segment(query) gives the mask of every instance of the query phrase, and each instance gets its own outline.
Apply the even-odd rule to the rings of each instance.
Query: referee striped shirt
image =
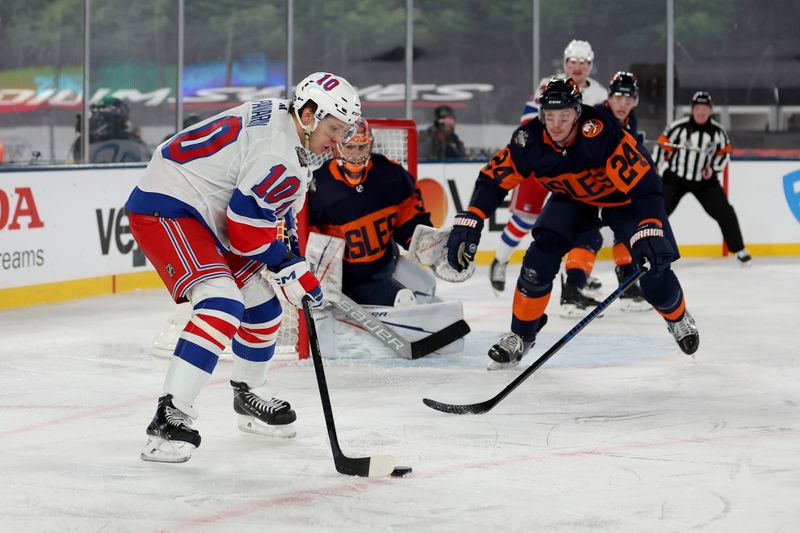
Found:
[[[677,120],[670,124],[659,137],[653,153],[653,158],[661,175],[668,171],[681,178],[691,181],[703,181],[702,169],[710,165],[716,174],[721,173],[730,160],[731,146],[727,133],[717,121],[710,119],[705,125],[698,125],[688,116]]]

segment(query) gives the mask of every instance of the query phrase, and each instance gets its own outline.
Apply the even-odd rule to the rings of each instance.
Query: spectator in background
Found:
[[[447,105],[441,105],[434,110],[434,124],[421,133],[419,143],[419,157],[423,159],[461,159],[466,157],[466,151],[464,145],[455,132],[456,119],[453,109]]]
[[[130,112],[128,106],[120,99],[111,96],[107,96],[90,105],[89,128],[90,156],[88,163],[137,162],[148,161],[152,152],[136,133],[130,119]],[[82,137],[81,133],[82,117],[79,113],[76,118],[76,136],[70,151],[74,162],[83,162],[82,151]]]

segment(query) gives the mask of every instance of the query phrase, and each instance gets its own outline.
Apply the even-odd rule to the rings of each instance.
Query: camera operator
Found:
[[[434,124],[420,134],[419,149],[419,158],[424,159],[436,159],[440,160],[451,159],[461,159],[466,157],[466,151],[463,143],[455,133],[455,125],[456,121],[453,109],[447,105],[441,105],[434,110]]]
[[[130,112],[126,103],[119,99],[111,96],[107,96],[90,105],[89,126],[89,157],[87,162],[92,163],[136,162],[149,161],[151,150],[137,134],[130,120]],[[83,162],[81,133],[82,117],[80,113],[76,117],[76,136],[70,149],[70,154],[74,162]]]

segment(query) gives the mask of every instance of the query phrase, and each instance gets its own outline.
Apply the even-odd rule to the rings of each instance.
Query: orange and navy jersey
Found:
[[[644,143],[644,135],[638,131],[638,123],[635,110],[631,110],[629,114],[622,123],[623,128],[633,135],[641,145]],[[605,115],[608,117],[616,119],[608,104],[608,100],[594,106],[600,113]]]
[[[431,225],[430,213],[426,210],[419,190],[413,177],[399,164],[379,154],[372,154],[368,164],[366,177],[360,186],[355,187],[347,183],[335,159],[314,172],[315,186],[309,196],[309,225],[317,229],[322,233],[343,238],[346,244],[344,258],[343,277],[346,284],[368,279],[396,258],[398,251],[393,241],[407,248],[417,224]]]
[[[555,146],[538,117],[518,127],[512,135],[511,142],[499,151],[480,172],[470,203],[471,209],[487,217],[499,206],[508,192],[525,179],[534,179],[554,194],[564,195],[576,201],[600,207],[610,207],[637,203],[638,199],[648,196],[648,206],[662,202],[660,180],[648,153],[629,132],[624,129],[616,118],[605,116],[592,107],[583,105],[577,126],[578,134],[571,144],[563,148]]]

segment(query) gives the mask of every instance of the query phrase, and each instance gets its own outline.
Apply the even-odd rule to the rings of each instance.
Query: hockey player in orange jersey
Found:
[[[582,104],[580,89],[571,78],[552,78],[545,87],[540,101],[542,115],[516,129],[507,147],[500,150],[480,172],[468,209],[455,217],[447,246],[449,264],[458,271],[466,269],[475,258],[484,222],[498,207],[511,189],[525,179],[535,179],[552,193],[532,229],[533,241],[526,252],[515,292],[511,328],[489,351],[490,369],[516,365],[534,344],[537,332],[544,323],[545,311],[562,258],[569,250],[577,234],[604,223],[629,240],[635,261],[648,260],[651,269],[641,279],[643,296],[664,317],[668,329],[683,352],[691,355],[699,348],[699,334],[694,320],[687,311],[682,288],[670,265],[680,256],[665,211],[660,182],[649,155],[618,121],[601,115],[596,109]]]

